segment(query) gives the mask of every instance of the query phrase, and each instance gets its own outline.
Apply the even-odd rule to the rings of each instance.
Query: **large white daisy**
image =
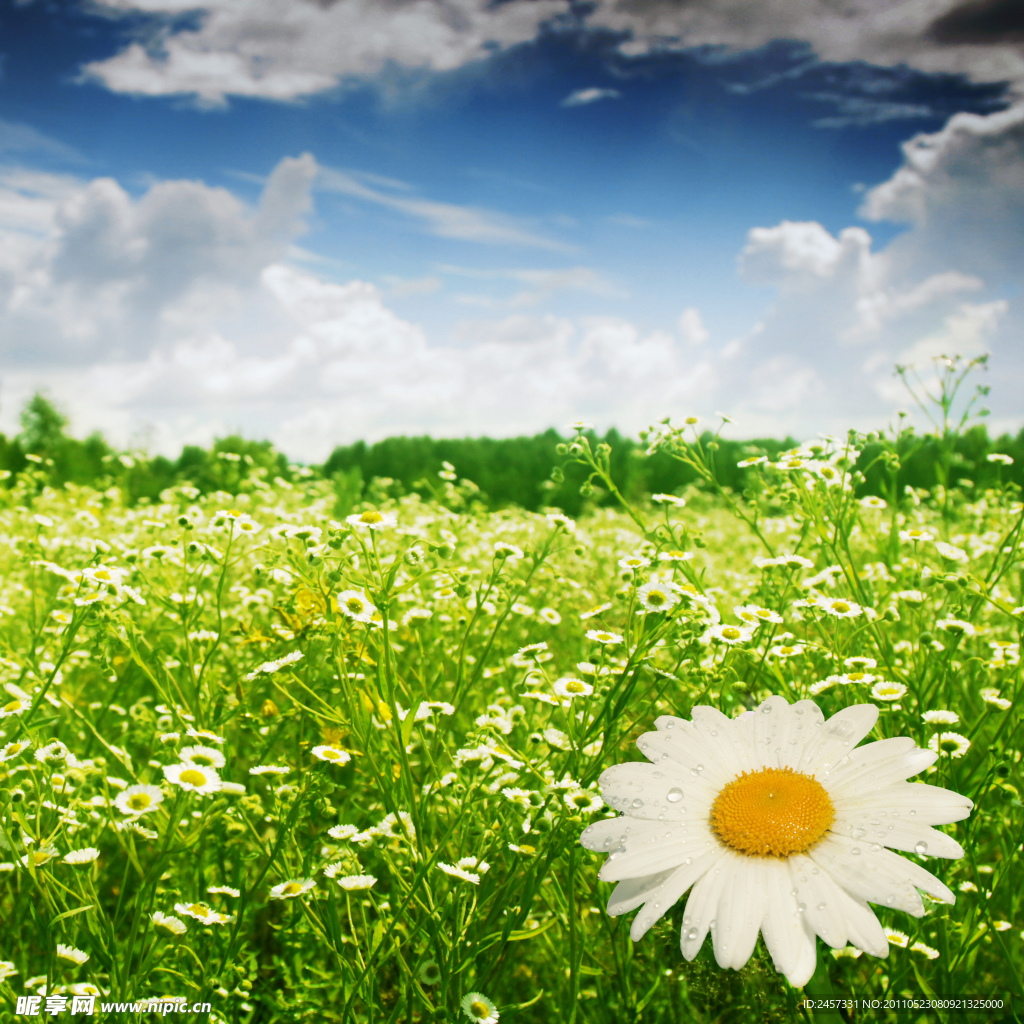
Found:
[[[589,825],[580,838],[586,849],[609,854],[598,878],[618,882],[607,909],[614,916],[642,907],[629,932],[636,942],[692,886],[683,917],[681,946],[684,957],[693,961],[710,929],[718,965],[738,969],[747,964],[760,930],[777,969],[797,988],[806,984],[816,970],[816,934],[835,949],[849,944],[879,958],[888,955],[887,937],[868,902],[924,916],[920,890],[951,905],[956,899],[947,886],[917,864],[892,853],[892,849],[945,858],[961,857],[964,851],[953,838],[930,827],[967,818],[973,805],[967,797],[935,787],[905,781],[933,763],[937,752],[919,749],[908,736],[888,739],[853,748],[875,725],[879,709],[870,703],[848,707],[827,720],[810,699],[791,705],[776,695],[735,720],[710,707],[693,707],[692,722],[664,715],[656,720],[657,731],[641,736],[637,745],[650,761],[615,765],[599,778],[605,802],[623,814]]]

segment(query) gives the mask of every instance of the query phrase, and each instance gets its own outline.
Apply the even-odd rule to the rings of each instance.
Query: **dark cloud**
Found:
[[[936,20],[929,29],[928,36],[936,42],[947,45],[973,44],[977,45],[1024,42],[1024,4],[1019,0],[978,0],[955,8]]]

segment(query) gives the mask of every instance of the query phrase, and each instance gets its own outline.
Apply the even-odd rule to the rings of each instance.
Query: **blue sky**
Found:
[[[297,459],[321,460],[334,444],[398,433],[511,435],[582,418],[632,432],[663,416],[731,414],[737,436],[815,433],[881,425],[907,402],[892,378],[893,363],[990,351],[993,426],[1017,429],[1024,370],[1020,285],[1024,263],[1024,32],[1006,0],[854,3],[844,19],[824,0],[779,0],[752,8],[739,0],[606,0],[584,5],[555,0],[335,0],[28,0],[5,0],[0,18],[0,429],[14,430],[24,398],[42,387],[69,413],[77,433],[99,428],[117,442],[169,452],[232,430],[271,439]]]

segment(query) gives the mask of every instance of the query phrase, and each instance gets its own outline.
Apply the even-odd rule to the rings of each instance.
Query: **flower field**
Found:
[[[0,1018],[12,1019],[19,998],[85,997],[102,1004],[156,997],[211,1003],[211,1021],[414,1021],[647,1022],[865,1019],[855,1010],[804,1010],[808,999],[1023,998],[1018,866],[1023,835],[1019,699],[1023,507],[1013,488],[940,487],[861,497],[850,466],[865,438],[809,444],[769,461],[752,457],[760,484],[743,497],[714,488],[713,456],[692,431],[662,425],[646,438],[652,448],[701,467],[708,485],[581,515],[484,510],[455,469],[444,469],[437,500],[376,494],[345,510],[327,481],[297,474],[291,482],[254,471],[231,493],[171,487],[158,500],[126,507],[118,488],[47,487],[41,467],[29,466],[0,497],[0,962]],[[700,812],[701,763],[637,748],[673,725],[716,757],[706,722],[755,738],[762,709],[860,722],[851,743],[888,739],[906,799],[840,837],[856,855],[899,857],[901,897],[887,900],[869,875],[834,874],[852,910],[836,924],[781,887],[760,902],[757,921],[736,921],[752,949],[731,946],[710,912],[692,929],[683,890],[632,915],[675,865],[659,830],[694,813],[714,842],[741,849],[728,800]],[[744,846],[747,862],[779,864],[837,841],[844,805],[817,761],[813,839]],[[662,760],[682,780],[659,807],[626,797],[624,778]],[[607,869],[626,817],[657,851],[631,875]],[[614,490],[607,457],[581,433],[563,452],[606,492]],[[779,922],[795,922],[804,954],[782,950]],[[943,1019],[923,1009],[899,1020]],[[857,785],[881,786],[865,767]]]

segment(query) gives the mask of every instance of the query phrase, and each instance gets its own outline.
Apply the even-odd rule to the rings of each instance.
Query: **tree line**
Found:
[[[7,471],[7,486],[30,465],[51,487],[72,484],[120,488],[129,504],[156,500],[166,487],[188,483],[202,492],[247,490],[256,482],[318,477],[332,481],[341,513],[363,498],[414,492],[443,497],[449,478],[472,481],[473,488],[461,488],[491,509],[514,505],[530,510],[554,506],[577,516],[587,503],[602,503],[608,496],[580,493],[586,478],[582,466],[565,462],[564,445],[571,439],[552,429],[535,435],[506,438],[446,438],[394,436],[371,444],[363,441],[336,447],[323,465],[295,466],[268,441],[254,441],[235,435],[217,439],[209,448],[185,445],[177,459],[116,451],[99,432],[80,440],[67,434],[68,421],[46,397],[37,393],[21,412],[21,431],[11,439],[0,433],[0,470]],[[895,446],[900,461],[895,483],[931,490],[938,484],[986,487],[1001,481],[1024,487],[1024,431],[991,439],[982,424],[944,436],[903,433]],[[609,429],[603,436],[587,431],[591,446],[610,445],[612,479],[629,499],[676,491],[700,483],[696,471],[663,453],[646,454],[647,444]],[[761,454],[771,459],[798,444],[793,438],[736,441],[707,433],[701,436],[701,446],[710,451],[719,484],[739,494],[754,487],[756,470],[740,468],[738,462]],[[892,487],[891,466],[879,458],[884,448],[869,436],[861,441],[856,464],[865,475],[858,491],[888,497]],[[987,460],[993,453],[1011,457],[1012,465]]]

